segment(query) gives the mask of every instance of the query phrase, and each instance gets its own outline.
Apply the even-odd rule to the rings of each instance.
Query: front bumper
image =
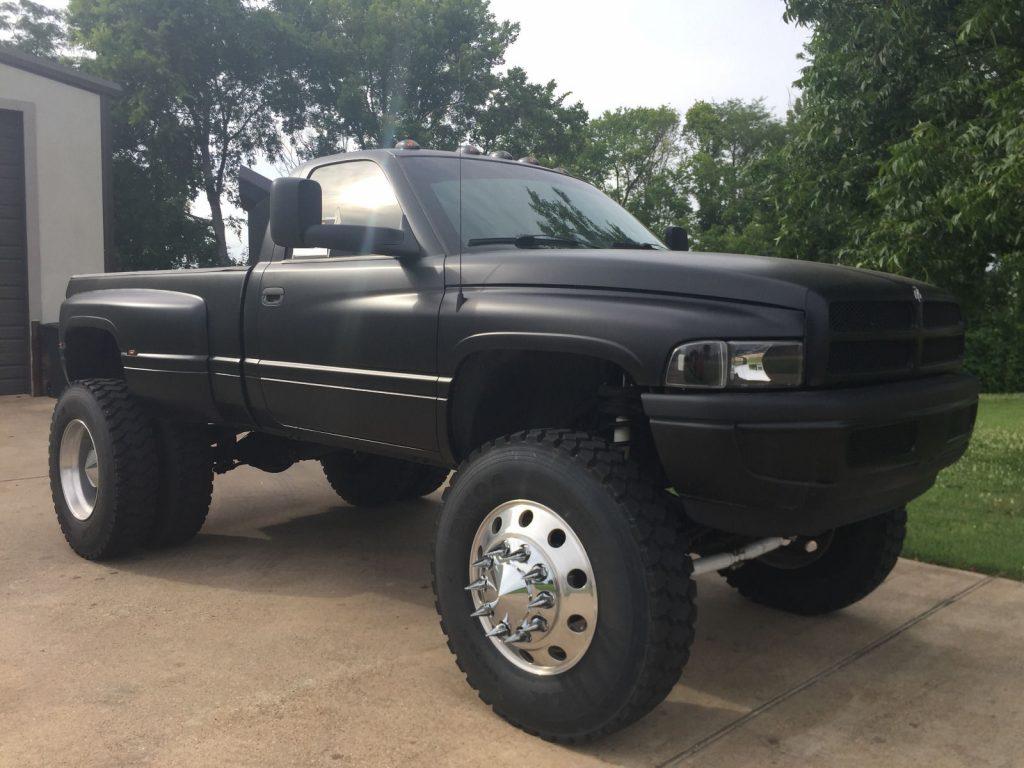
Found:
[[[662,465],[671,483],[685,500],[688,517],[705,526],[751,536],[812,535],[902,506],[931,487],[939,470],[955,462],[966,450],[974,424],[978,398],[978,382],[968,375],[952,374],[877,385],[836,389],[762,392],[692,392],[641,396]]]

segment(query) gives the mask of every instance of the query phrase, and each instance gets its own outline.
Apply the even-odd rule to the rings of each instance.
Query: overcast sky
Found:
[[[654,106],[668,103],[683,112],[696,100],[755,99],[763,96],[769,108],[782,117],[797,94],[791,83],[798,77],[801,63],[797,58],[810,32],[783,22],[783,0],[571,0],[490,0],[496,17],[520,22],[519,40],[507,52],[507,65],[523,67],[534,81],[556,80],[563,91],[569,91],[594,115],[621,106]],[[210,214],[204,199],[193,207],[198,215]],[[67,0],[42,0],[47,6],[64,7]],[[239,240],[229,235],[233,252],[242,246]],[[259,171],[271,172],[269,164],[259,163]]]
[[[783,22],[783,0],[570,0],[490,0],[496,17],[520,22],[520,37],[507,53],[507,64],[522,66],[534,80],[556,79],[562,88],[572,91],[593,114],[620,106],[655,106],[666,102],[684,111],[696,100],[750,99],[764,97],[769,107],[782,117],[796,93],[792,86],[802,64],[796,58],[810,32]]]

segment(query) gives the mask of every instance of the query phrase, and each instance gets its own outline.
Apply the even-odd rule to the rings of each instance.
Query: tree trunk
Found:
[[[226,240],[226,233],[220,197],[212,184],[206,184],[206,194],[211,213],[211,222],[214,232],[216,244],[216,261],[218,265],[226,266],[231,264],[227,251]]]

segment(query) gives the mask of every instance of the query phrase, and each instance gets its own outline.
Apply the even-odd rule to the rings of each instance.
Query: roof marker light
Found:
[[[458,154],[471,155],[484,155],[483,151],[479,146],[469,143],[459,145],[458,151],[457,149]]]
[[[421,148],[419,144],[414,140],[410,138],[406,138],[397,142],[395,145],[395,149],[402,150],[417,150]]]
[[[518,162],[526,164],[536,165],[540,165],[540,163],[533,155],[530,155],[519,158]]]
[[[490,156],[494,158],[506,160],[514,160],[513,156],[510,152],[502,150],[491,151]]]

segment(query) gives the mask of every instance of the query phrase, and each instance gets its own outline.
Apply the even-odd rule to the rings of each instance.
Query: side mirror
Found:
[[[270,196],[270,219],[271,237],[275,244],[287,248],[295,248],[306,247],[305,234],[310,227],[321,225],[322,215],[322,191],[319,183],[311,180],[291,177],[275,179],[272,184]]]
[[[677,226],[667,226],[665,233],[664,242],[671,251],[689,251],[689,244],[688,233],[684,228]]]
[[[319,182],[306,179],[287,177],[274,180],[270,194],[270,225],[272,241],[279,246],[287,248],[322,248],[359,253],[375,253],[403,257],[419,255],[420,247],[404,218],[402,229],[366,226],[322,223],[322,191]]]

